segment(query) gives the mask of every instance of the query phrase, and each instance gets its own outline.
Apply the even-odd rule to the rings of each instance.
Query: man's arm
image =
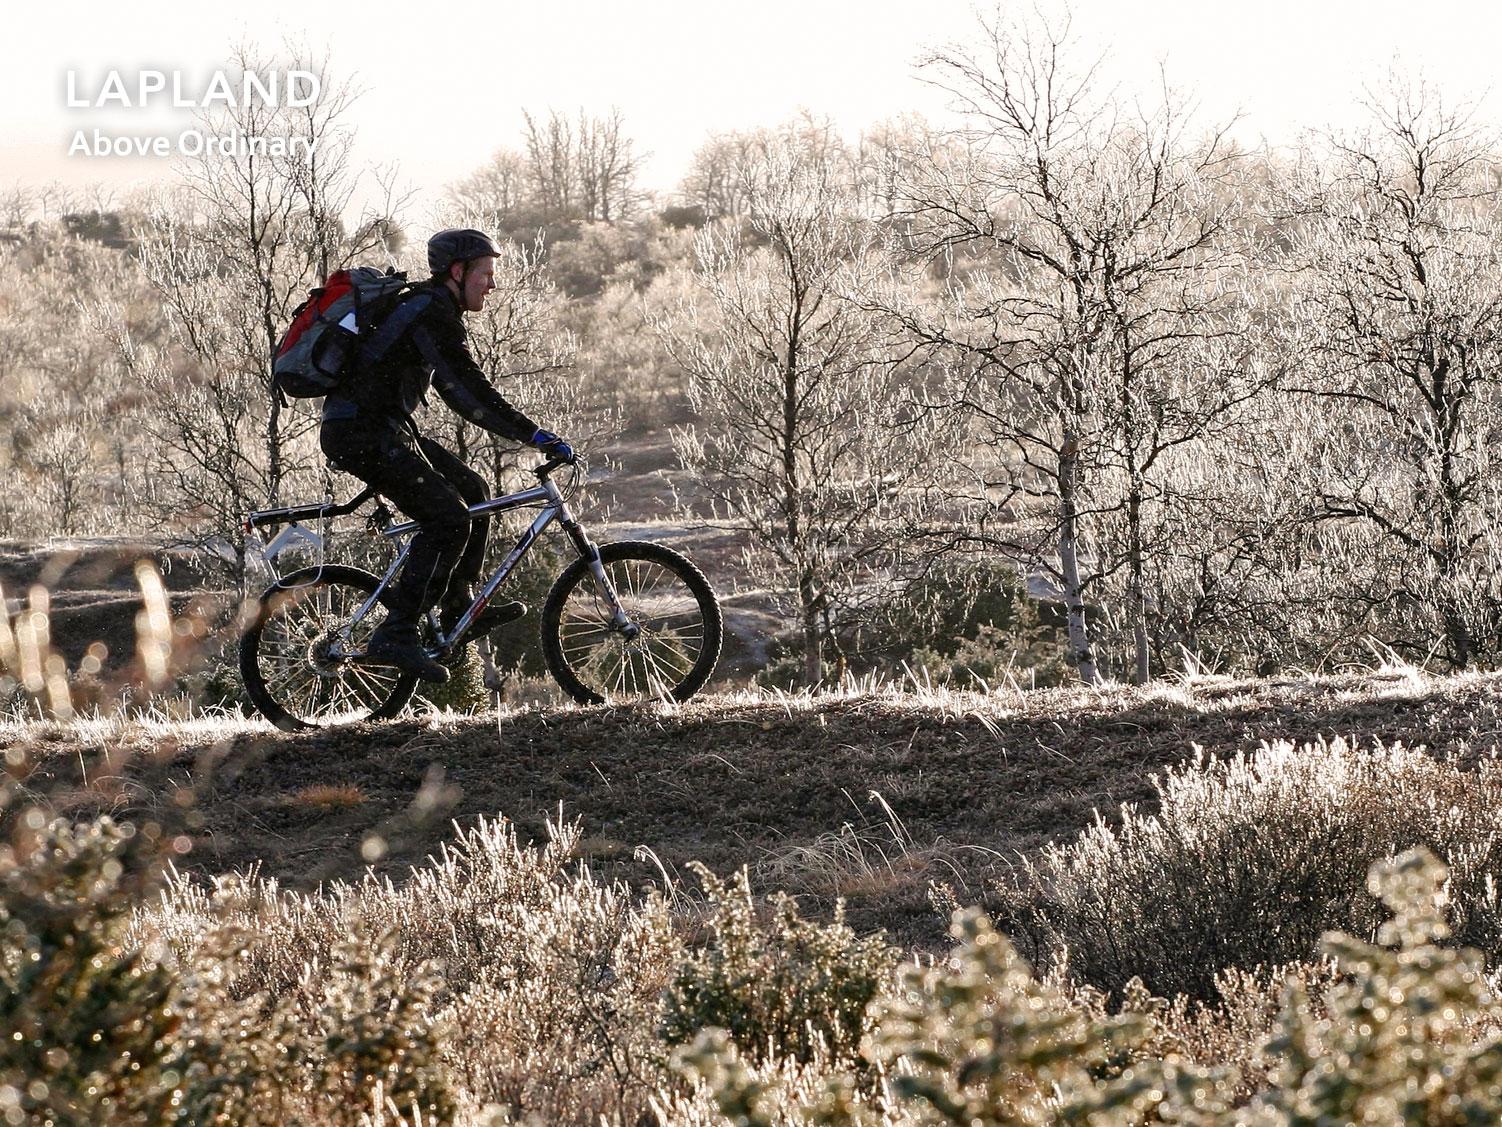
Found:
[[[522,443],[531,443],[539,428],[535,423],[511,405],[491,384],[470,353],[460,322],[447,323],[446,319],[423,317],[414,329],[413,339],[423,360],[433,368],[433,385],[446,403],[464,419],[484,429]]]

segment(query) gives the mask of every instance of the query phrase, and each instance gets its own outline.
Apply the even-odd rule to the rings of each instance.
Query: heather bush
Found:
[[[852,1067],[816,1053],[812,1070],[783,1059],[760,1060],[747,1056],[724,1030],[706,1031],[677,1056],[679,1067],[699,1085],[692,1096],[673,1100],[667,1122],[714,1123],[709,1106],[734,1123],[768,1127],[783,1123],[1012,1125],[1087,1122],[1131,1124],[1153,1122],[1210,1123],[1231,1108],[1227,1097],[1237,1089],[1235,1071],[1206,1069],[1182,1054],[1150,1055],[1160,1044],[1162,1029],[1143,1013],[1108,1015],[1054,985],[1037,980],[1011,944],[979,912],[956,912],[951,932],[958,944],[948,957],[931,967],[909,967],[874,1006],[872,1032],[862,1048],[864,1078]]]
[[[709,943],[683,960],[665,997],[661,1034],[669,1045],[685,1044],[706,1028],[722,1028],[742,1053],[754,1058],[790,1058],[807,1063],[817,1054],[836,1063],[854,1059],[862,1039],[872,1029],[871,1004],[890,978],[898,956],[880,934],[858,937],[843,921],[843,905],[837,905],[833,922],[824,924],[802,919],[792,898],[782,893],[771,897],[771,920],[759,924],[745,868],[727,886],[701,865],[695,866],[711,905]]]
[[[1159,812],[1051,851],[1024,874],[1051,885],[1052,939],[1044,975],[981,913],[956,912],[951,951],[904,965],[883,938],[804,918],[786,895],[754,902],[746,871],[724,882],[700,867],[708,912],[674,917],[663,900],[597,881],[575,861],[579,827],[554,825],[547,843],[525,847],[504,818],[465,829],[400,884],[374,876],[300,896],[250,874],[206,883],[171,875],[157,900],[144,901],[154,864],[147,837],[106,821],[76,828],[29,810],[6,810],[11,839],[0,856],[0,1122],[379,1123],[1109,1124],[1490,1123],[1502,1116],[1502,1008],[1484,951],[1465,937],[1496,934],[1489,892],[1497,774],[1489,760],[1471,773],[1399,748],[1365,755],[1334,745],[1192,764],[1163,778]],[[1326,932],[1297,963],[1254,970],[1197,968],[1210,984],[1196,1001],[1130,975],[1109,991],[1082,982],[1083,957],[1102,967],[1105,936],[1161,975],[1178,926],[1183,978],[1207,948],[1190,926],[1192,904],[1219,920],[1253,919],[1291,935],[1316,911],[1344,911],[1361,930]],[[1342,901],[1335,885],[1350,861],[1333,856],[1286,902],[1278,893],[1320,849],[1378,852]],[[1455,859],[1448,868],[1425,849],[1393,855],[1384,842],[1426,836]],[[1083,874],[1092,860],[1119,894],[1106,901]],[[1182,914],[1136,942],[1121,921],[1151,932],[1154,911]],[[1336,815],[1347,804],[1364,837]]]
[[[106,821],[77,830],[33,812],[17,815],[17,844],[0,851],[0,932],[0,1019],[10,1035],[0,1040],[0,1116],[9,1121],[207,1122],[356,1124],[397,1121],[437,1123],[488,1116],[552,1122],[639,1118],[665,1077],[655,1028],[660,998],[679,948],[660,901],[635,902],[621,885],[600,885],[584,870],[566,872],[579,832],[559,826],[543,848],[523,848],[504,819],[467,830],[400,888],[375,878],[300,897],[258,878],[222,878],[208,888],[182,877],[170,879],[158,903],[141,904],[139,859],[126,856],[132,835]]]
[[[461,714],[474,715],[492,708],[491,695],[484,682],[484,666],[476,644],[467,642],[449,656],[445,663],[450,671],[450,680],[441,684],[421,684],[419,697],[436,708],[451,710]]]
[[[1287,976],[1275,1029],[1250,1047],[1262,1060],[1250,1085],[1237,1068],[1211,1065],[1193,1055],[1194,1027],[1181,1003],[1167,1003],[1130,983],[1120,1014],[1107,1015],[1095,1001],[1035,978],[1012,946],[978,913],[957,913],[953,931],[960,944],[941,964],[904,973],[900,987],[877,1007],[878,1032],[865,1049],[885,1082],[874,1098],[861,1098],[848,1071],[827,1067],[814,1074],[782,1064],[748,1061],[724,1033],[703,1033],[678,1061],[699,1086],[692,1096],[664,1101],[668,1122],[716,1123],[711,1108],[734,1123],[915,1124],[1238,1124],[1261,1127],[1324,1123],[1476,1124],[1497,1122],[1502,1108],[1502,1009],[1479,951],[1437,947],[1449,934],[1442,910],[1449,873],[1429,852],[1419,849],[1373,866],[1366,887],[1392,916],[1380,927],[1377,945],[1333,931],[1322,941],[1330,972],[1295,967]]]
[[[957,913],[951,932],[960,945],[948,959],[933,968],[908,971],[897,996],[880,1012],[880,1051],[890,1062],[893,1089],[901,1099],[918,1105],[917,1119],[964,1125],[1094,1121],[1098,1115],[1115,1122],[1202,1121],[1225,1110],[1226,1078],[1203,1070],[1177,1053],[1158,1058],[1147,1053],[1153,1026],[1141,1012],[1109,1016],[1081,1007],[1056,986],[1039,981],[1009,941],[981,913]],[[1133,983],[1138,1009],[1146,1008],[1145,990]]]
[[[243,1061],[250,1078],[215,1097],[224,1113],[250,1105],[265,1083],[302,1097],[293,1119],[337,1121],[336,1103],[355,1115],[370,1113],[378,1090],[406,1115],[409,1105],[441,1109],[453,1091],[462,1119],[489,1106],[498,1114],[547,1122],[633,1119],[662,1081],[662,1049],[655,1035],[658,1000],[669,980],[679,946],[660,900],[635,901],[623,885],[598,883],[585,869],[569,870],[580,830],[556,825],[548,844],[524,848],[504,818],[460,831],[429,864],[414,871],[400,886],[373,876],[307,897],[283,892],[272,881],[225,879],[208,888],[182,878],[173,882],[159,905],[141,913],[136,930],[165,939],[181,969],[208,964],[219,982],[207,995],[205,1045]],[[382,1016],[361,1034],[349,1026],[355,1009]],[[249,1027],[235,1007],[248,1000],[254,1006]],[[277,1056],[284,1045],[303,1045],[297,1054]]]
[[[1379,929],[1377,945],[1334,932],[1322,944],[1338,973],[1317,1007],[1300,987],[1289,989],[1278,1025],[1265,1050],[1279,1062],[1266,1089],[1258,1095],[1243,1121],[1253,1124],[1340,1123],[1471,1124],[1502,1122],[1502,1006],[1486,973],[1483,953],[1473,948],[1453,949],[1437,945],[1451,934],[1444,912],[1450,873],[1431,853],[1420,848],[1373,868],[1367,887],[1393,914]]]
[[[1226,760],[1199,758],[1154,780],[1160,808],[1153,814],[1125,806],[1118,828],[1101,820],[1072,842],[1048,846],[1036,860],[1023,861],[1001,889],[1006,924],[1036,963],[1107,991],[1118,992],[1136,975],[1158,996],[1216,997],[1215,976],[1226,969],[1272,966],[1314,959],[1323,933],[1335,929],[1373,940],[1382,919],[1376,900],[1362,889],[1368,867],[1407,848],[1424,844],[1450,863],[1456,940],[1495,955],[1502,947],[1502,916],[1492,875],[1502,864],[1502,767],[1490,759],[1469,770],[1399,746],[1360,752],[1339,740],[1296,748],[1284,742]]]
[[[371,934],[359,920],[351,919],[351,931],[326,951],[303,952],[306,962],[295,989],[277,994],[262,990],[241,998],[245,984],[231,977],[249,936],[221,929],[212,931],[193,968],[182,975],[184,1087],[181,1106],[183,1121],[273,1125],[296,1121],[354,1125],[382,1121],[385,1115],[421,1117],[424,1122],[449,1122],[456,1111],[451,1077],[441,1064],[441,1048],[448,1036],[448,1024],[434,1009],[442,982],[434,967],[399,968],[392,934]]]

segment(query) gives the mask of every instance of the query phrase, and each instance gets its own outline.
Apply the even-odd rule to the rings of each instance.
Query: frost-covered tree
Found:
[[[678,436],[679,456],[705,487],[726,523],[750,534],[749,567],[793,596],[801,637],[804,682],[813,686],[823,678],[826,646],[842,620],[858,619],[873,603],[893,598],[892,575],[900,573],[906,519],[924,500],[923,487],[942,464],[941,418],[914,410],[908,389],[914,378],[906,348],[884,321],[854,298],[888,270],[875,228],[853,212],[853,199],[822,155],[786,145],[749,183],[749,239],[728,223],[705,229],[698,242],[698,277],[704,300],[689,316],[665,323],[667,344],[688,375],[688,396],[698,421]],[[682,328],[697,321],[697,333]]]

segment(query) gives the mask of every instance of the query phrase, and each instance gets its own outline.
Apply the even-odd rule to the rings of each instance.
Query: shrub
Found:
[[[661,1035],[670,1046],[690,1042],[703,1028],[723,1028],[742,1053],[754,1058],[789,1057],[807,1063],[819,1052],[836,1061],[853,1059],[865,1034],[871,1029],[870,1004],[891,974],[898,955],[879,934],[859,938],[843,921],[843,906],[838,904],[832,924],[822,924],[802,919],[792,898],[780,893],[771,899],[772,917],[764,924],[758,923],[745,868],[727,886],[701,865],[694,865],[711,904],[710,941],[681,964],[665,999]]]
[[[895,990],[887,989],[873,1008],[873,1033],[866,1045],[868,1060],[885,1082],[877,1093],[860,1084],[847,1063],[816,1055],[817,1070],[793,1068],[784,1060],[757,1061],[721,1030],[704,1031],[677,1059],[682,1070],[699,1085],[696,1097],[710,1099],[731,1122],[768,1127],[781,1123],[1009,1125],[1071,1123],[1213,1122],[1231,1108],[1226,1094],[1235,1091],[1235,1073],[1203,1069],[1181,1055],[1153,1056],[1155,1025],[1141,1014],[1108,1016],[1035,978],[1023,959],[982,913],[956,912],[950,931],[959,945],[936,966],[907,968]],[[689,1098],[671,1104],[675,1122],[705,1122],[709,1117]]]
[[[897,1096],[917,1104],[938,1121],[959,1124],[1011,1124],[1095,1121],[1094,1116],[1109,1114],[1112,1122],[1141,1122],[1158,1116],[1174,1122],[1173,1109],[1192,1108],[1199,1114],[1225,1112],[1224,1081],[1177,1057],[1156,1058],[1144,1052],[1152,1025],[1139,1014],[1091,1015],[1055,987],[1038,981],[1010,943],[981,912],[957,913],[951,931],[960,947],[936,968],[909,970],[897,996],[880,1011],[880,1048],[890,1067]],[[1132,992],[1145,995],[1138,982]]]
[[[136,927],[169,943],[180,972],[191,976],[196,1060],[227,1063],[204,1069],[199,1106],[238,1121],[254,1106],[270,1121],[357,1122],[394,1098],[398,1110],[445,1108],[454,1099],[461,1120],[490,1105],[515,1119],[587,1123],[637,1119],[664,1078],[656,1029],[658,1002],[680,950],[661,901],[636,902],[621,884],[599,884],[585,871],[569,872],[580,833],[576,826],[556,826],[544,847],[522,847],[511,824],[500,818],[463,831],[400,886],[373,876],[311,896],[291,895],[264,880],[221,879],[211,889],[185,879],[173,881],[159,906],[142,911]],[[423,1122],[446,1121],[448,1115],[423,1109]]]
[[[105,820],[81,827],[46,819],[34,808],[17,814],[12,843],[0,847],[0,1036],[0,1117],[6,1122],[77,1122],[148,1123],[164,1121],[178,1098],[175,1033],[180,1019],[174,1000],[174,980],[145,947],[125,941],[144,852],[130,829]]]
[[[1400,747],[1361,753],[1338,741],[1296,749],[1284,743],[1221,761],[1203,757],[1154,781],[1160,805],[1155,815],[1124,806],[1119,829],[1099,821],[1071,843],[1047,847],[1036,861],[1025,861],[1000,891],[1008,924],[1033,960],[1107,991],[1118,992],[1136,975],[1156,994],[1215,998],[1215,976],[1224,969],[1279,965],[1315,958],[1322,933],[1336,928],[1371,940],[1381,920],[1376,901],[1360,889],[1369,866],[1413,845],[1426,845],[1451,861],[1457,938],[1493,954],[1502,949],[1502,919],[1492,875],[1502,863],[1502,767],[1490,759],[1471,771]]]
[[[309,953],[296,989],[283,992],[258,991],[242,999],[232,972],[251,937],[220,929],[200,951],[193,971],[185,976],[183,1039],[188,1063],[182,1111],[185,1121],[275,1125],[292,1121],[358,1125],[381,1120],[385,1114],[414,1115],[424,1122],[450,1122],[456,1109],[450,1076],[442,1066],[441,1053],[449,1032],[434,1006],[442,985],[434,967],[402,968],[394,933],[371,934],[363,921],[351,918],[349,932],[325,952]]]
[[[1005,686],[1012,679],[1024,688],[1057,686],[1071,682],[1075,678],[1065,660],[1040,647],[1037,634],[1028,623],[1037,621],[1036,611],[1018,615],[1022,622],[1015,634],[988,623],[978,626],[974,637],[962,638],[950,653],[942,654],[930,649],[916,650],[911,664],[926,671],[934,682],[956,688],[985,691]]]
[[[908,613],[894,607],[892,623],[899,638],[926,640],[905,657],[912,667],[925,669],[933,681],[964,689],[995,688],[1014,678],[1025,687],[1052,686],[1071,682],[1076,678],[1063,653],[1064,620],[1059,606],[1030,596],[1015,568],[1003,563],[983,562],[939,567],[910,593]]]
[[[1011,944],[978,913],[956,913],[953,931],[960,944],[940,965],[905,972],[900,989],[877,1007],[879,1030],[869,1049],[889,1083],[876,1099],[861,1098],[848,1073],[824,1066],[819,1073],[744,1060],[729,1037],[706,1033],[680,1056],[680,1065],[700,1084],[693,1097],[664,1101],[675,1122],[708,1122],[706,1098],[735,1123],[769,1126],[792,1122],[855,1125],[930,1123],[964,1124],[1171,1123],[1284,1127],[1291,1124],[1412,1123],[1435,1125],[1496,1123],[1502,1115],[1502,1005],[1492,991],[1480,952],[1437,947],[1449,933],[1442,910],[1448,873],[1432,854],[1420,849],[1372,867],[1366,887],[1393,915],[1379,930],[1379,946],[1333,931],[1321,944],[1331,973],[1291,972],[1276,1028],[1260,1047],[1272,1068],[1249,1088],[1235,1069],[1208,1067],[1192,1058],[1161,1020],[1174,1009],[1132,983],[1123,1013],[1114,1017],[1033,976]],[[1323,977],[1317,998],[1309,984]]]
[[[1338,975],[1316,1007],[1303,989],[1289,989],[1277,1029],[1266,1050],[1280,1061],[1266,1089],[1255,1100],[1244,1121],[1255,1124],[1342,1123],[1476,1124],[1502,1122],[1502,1009],[1485,974],[1483,953],[1474,949],[1445,949],[1435,945],[1450,934],[1443,912],[1448,871],[1428,850],[1414,850],[1372,869],[1367,887],[1394,915],[1380,930],[1378,946],[1338,932],[1326,937],[1322,950],[1334,962]]]
[[[477,646],[472,642],[467,642],[449,656],[445,663],[450,673],[450,680],[440,684],[421,683],[418,695],[434,707],[440,709],[448,709],[461,714],[475,715],[489,710],[492,704],[491,695],[484,682],[484,668]]]

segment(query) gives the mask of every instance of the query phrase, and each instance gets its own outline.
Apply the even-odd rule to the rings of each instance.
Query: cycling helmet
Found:
[[[433,275],[445,274],[454,262],[464,262],[487,256],[500,256],[501,249],[483,232],[472,229],[447,229],[434,234],[427,242],[428,264]]]

